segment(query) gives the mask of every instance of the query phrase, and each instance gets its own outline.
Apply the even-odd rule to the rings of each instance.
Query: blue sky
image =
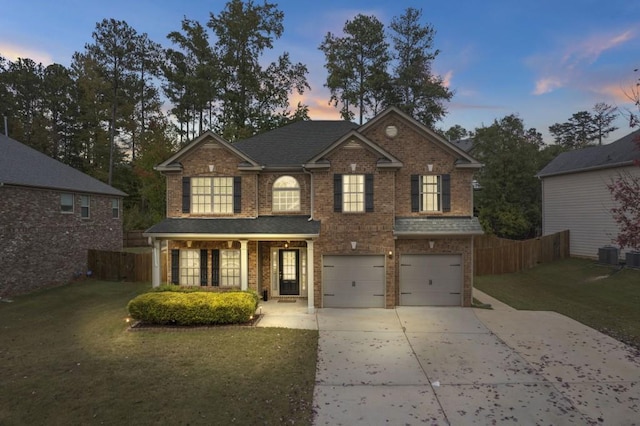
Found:
[[[640,66],[640,1],[630,0],[482,0],[435,1],[333,0],[315,1],[289,0],[276,2],[285,15],[283,37],[277,42],[274,55],[288,50],[292,60],[306,64],[309,69],[308,79],[312,89],[304,95],[302,101],[309,105],[311,119],[340,119],[337,110],[328,105],[329,95],[325,83],[324,55],[317,49],[327,31],[340,34],[345,21],[360,13],[375,16],[386,25],[409,6],[423,9],[423,20],[436,28],[435,47],[442,51],[434,63],[434,71],[443,77],[455,94],[448,106],[449,114],[438,126],[445,129],[457,123],[471,130],[513,113],[518,114],[528,127],[536,127],[551,142],[547,129],[549,125],[565,121],[575,112],[591,109],[598,102],[606,102],[624,109],[634,108],[626,96],[639,74],[632,71]],[[114,0],[104,1],[82,0],[0,0],[0,54],[12,60],[19,56],[29,57],[46,65],[53,62],[69,65],[73,52],[83,50],[98,22],[105,18],[124,20],[140,33],[144,32],[165,47],[169,45],[166,36],[170,31],[179,30],[183,16],[206,23],[210,12],[218,13],[227,2],[215,0]],[[621,129],[609,138],[609,142],[630,132],[627,122],[622,118],[616,123]]]

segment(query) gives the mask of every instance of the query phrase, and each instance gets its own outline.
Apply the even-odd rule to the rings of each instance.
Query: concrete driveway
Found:
[[[305,314],[304,307],[269,305],[259,325],[318,329],[320,337],[314,401],[315,425],[400,425],[423,424],[446,425],[534,424],[563,425],[640,425],[640,361],[637,351],[576,321],[552,312],[517,311],[484,295],[480,300],[493,304],[494,310],[428,307],[399,307],[395,309],[321,309],[314,315]]]

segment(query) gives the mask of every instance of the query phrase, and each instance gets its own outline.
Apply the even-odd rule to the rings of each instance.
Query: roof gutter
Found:
[[[563,175],[574,174],[604,169],[621,167],[632,166],[636,163],[633,159],[628,161],[610,164],[593,166],[584,168],[576,169],[565,171],[556,172],[541,174],[539,173],[535,175],[539,178],[543,178],[556,176]]]
[[[484,231],[480,230],[478,231],[467,231],[447,232],[443,231],[439,232],[400,232],[394,231],[393,235],[397,237],[412,238],[435,237],[460,236],[467,236],[484,235]]]
[[[292,240],[305,240],[318,238],[320,234],[260,234],[256,233],[240,234],[221,234],[199,233],[162,233],[144,232],[142,236],[165,240],[192,240],[207,241],[230,240],[252,240],[269,241]]]

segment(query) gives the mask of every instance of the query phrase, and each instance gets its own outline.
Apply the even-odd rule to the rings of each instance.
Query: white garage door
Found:
[[[400,305],[407,306],[460,306],[462,302],[462,288],[463,280],[461,255],[402,255],[400,261]]]
[[[385,303],[385,260],[384,256],[323,256],[323,307],[355,307],[359,308],[372,307],[384,307]]]

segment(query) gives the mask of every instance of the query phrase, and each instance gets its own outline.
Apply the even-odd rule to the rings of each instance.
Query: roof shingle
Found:
[[[78,192],[119,196],[126,196],[125,193],[69,166],[62,163],[38,151],[4,135],[0,134],[0,183],[12,185],[54,189]]]
[[[640,136],[640,129],[618,140],[606,145],[590,147],[566,152],[560,154],[542,169],[537,175],[539,177],[545,177],[549,176],[581,172],[594,169],[608,168],[625,166],[632,164],[636,160],[640,160],[640,150],[636,142]]]

